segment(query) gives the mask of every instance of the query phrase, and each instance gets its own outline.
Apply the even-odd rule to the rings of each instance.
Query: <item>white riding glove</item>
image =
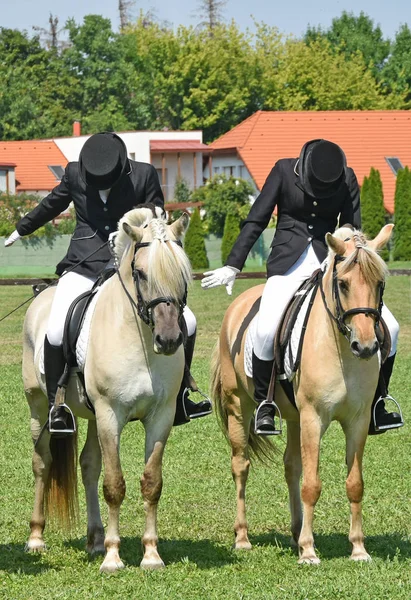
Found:
[[[201,281],[201,285],[203,289],[213,288],[222,285],[226,285],[226,290],[228,295],[232,295],[232,291],[236,276],[240,272],[239,269],[227,265],[220,268],[210,271],[203,273],[206,277]]]
[[[17,230],[15,230],[5,241],[4,243],[5,247],[11,246],[11,245],[21,237]]]

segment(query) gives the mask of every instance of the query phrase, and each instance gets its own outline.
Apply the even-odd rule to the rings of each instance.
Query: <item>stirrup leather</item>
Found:
[[[72,434],[76,433],[76,424],[74,416],[72,411],[68,405],[64,403],[56,405],[54,404],[51,408],[49,412],[48,423],[48,429],[50,434]],[[56,429],[52,428],[52,415],[55,410],[60,407],[64,408],[69,415],[71,419],[72,427],[71,429],[67,428],[68,429]]]
[[[210,398],[196,386],[196,390],[190,387],[185,387],[182,396],[182,405],[185,417],[187,421],[204,416],[206,416],[212,413],[212,402]],[[192,415],[187,414],[185,401],[187,396],[189,392],[194,393],[199,393],[206,401],[210,402],[211,408],[210,410],[204,410],[206,411],[196,413]]]
[[[255,411],[254,422],[254,430],[256,434],[265,435],[282,435],[282,417],[281,412],[279,408],[275,402],[270,400],[265,400],[260,402]],[[258,414],[262,406],[269,405],[274,406],[275,413],[274,414],[275,416],[278,412],[279,422],[279,428],[277,429],[274,421],[274,429],[270,432],[263,430],[258,429],[257,426]]]
[[[373,410],[372,416],[373,424],[375,431],[383,431],[387,430],[400,428],[404,425],[404,421],[402,412],[401,408],[399,404],[391,395],[387,394],[388,395],[380,396],[375,404]],[[381,401],[386,402],[393,402],[398,410],[401,420],[399,423],[377,426],[376,417],[376,407]]]

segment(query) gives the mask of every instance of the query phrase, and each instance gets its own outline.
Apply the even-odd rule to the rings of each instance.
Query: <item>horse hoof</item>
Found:
[[[315,556],[311,557],[307,557],[303,558],[303,557],[298,560],[298,564],[303,565],[303,564],[316,565],[320,564],[320,562],[321,562],[319,558]]]
[[[235,542],[234,547],[233,545],[234,550],[250,550],[252,549],[252,545],[248,540],[244,540],[244,541]]]
[[[102,545],[88,545],[86,546],[86,550],[90,557],[94,557],[98,555],[103,555],[105,554],[105,550],[104,543],[100,544]]]
[[[100,573],[113,574],[118,573],[120,570],[125,568],[125,566],[123,562],[119,559],[118,560],[104,561],[101,566],[100,569]]]
[[[156,559],[146,559],[144,557],[140,564],[140,567],[145,570],[159,570],[165,568],[165,566],[164,562],[160,559],[154,560]]]
[[[30,553],[42,553],[46,551],[46,545],[43,540],[35,539],[34,540],[30,540],[26,543],[25,548],[25,552]]]
[[[370,555],[366,552],[359,552],[354,554],[354,553],[350,556],[350,560],[352,560],[358,562],[370,562],[372,559]]]

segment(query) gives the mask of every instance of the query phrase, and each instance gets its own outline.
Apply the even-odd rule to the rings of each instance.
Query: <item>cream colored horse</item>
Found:
[[[88,522],[87,549],[90,553],[106,552],[100,571],[113,572],[124,566],[120,558],[119,513],[125,494],[125,483],[121,468],[119,448],[122,430],[130,419],[140,419],[145,429],[145,467],[141,482],[141,488],[146,514],[145,530],[142,539],[144,555],[140,566],[151,569],[164,566],[157,550],[157,505],[162,491],[162,460],[165,445],[173,423],[177,394],[182,380],[184,363],[182,336],[179,324],[191,271],[189,260],[180,246],[173,241],[180,239],[188,224],[188,215],[184,215],[170,226],[154,217],[150,209],[142,208],[128,212],[120,222],[115,250],[120,263],[119,272],[104,284],[97,299],[91,323],[84,373],[87,392],[95,411],[95,418],[85,406],[77,376],[73,373],[67,389],[66,400],[76,416],[89,419],[87,439],[80,458],[82,475],[86,493]],[[35,481],[35,495],[34,508],[30,524],[31,532],[27,545],[28,552],[44,550],[45,505],[67,521],[74,516],[76,503],[76,455],[74,438],[56,440],[46,431],[34,447],[33,466]],[[44,377],[40,368],[43,341],[54,290],[50,287],[35,299],[27,312],[24,325],[23,377],[25,390],[31,413],[31,430],[34,443],[38,440],[41,427],[47,418],[47,402]],[[102,458],[104,465],[104,496],[108,506],[108,524],[105,536],[99,508],[98,487]],[[147,322],[138,316],[138,311]]]
[[[374,240],[367,242],[362,233],[348,228],[341,228],[333,235],[327,233],[326,240],[329,247],[328,266],[323,278],[324,301],[318,290],[309,319],[299,368],[293,383],[298,411],[291,405],[278,382],[275,389],[275,398],[282,414],[287,421],[287,444],[284,457],[285,473],[289,494],[293,542],[299,546],[299,563],[319,563],[314,547],[313,528],[313,512],[322,490],[319,472],[319,456],[321,439],[333,419],[340,422],[346,438],[346,460],[348,472],[346,490],[351,509],[351,523],[349,535],[353,560],[370,560],[364,546],[361,507],[363,493],[362,458],[370,421],[371,406],[378,379],[380,362],[374,322],[378,315],[381,287],[386,275],[386,266],[377,253],[389,240],[393,225],[386,225]],[[219,345],[216,350],[212,370],[212,391],[223,426],[232,448],[232,471],[237,493],[237,515],[235,525],[235,549],[250,549],[245,504],[245,490],[250,464],[250,452],[261,458],[263,454],[269,455],[273,448],[268,439],[254,434],[252,422],[255,407],[252,380],[246,376],[244,369],[244,348],[246,333],[264,286],[257,286],[241,294],[229,307],[223,321]],[[346,337],[340,332],[334,319],[336,307],[333,291],[333,272],[334,264],[339,297],[344,311],[352,311],[345,315]],[[368,313],[357,311],[359,307],[369,307]],[[303,476],[300,496],[300,482],[301,472]]]

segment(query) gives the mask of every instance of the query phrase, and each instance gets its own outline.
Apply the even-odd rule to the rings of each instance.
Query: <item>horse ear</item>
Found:
[[[388,242],[392,234],[393,229],[395,224],[386,224],[374,239],[368,242],[368,246],[370,246],[373,250],[378,251],[382,249]]]
[[[343,256],[345,252],[345,244],[343,240],[338,239],[338,238],[333,236],[331,233],[327,233],[325,237],[328,246],[335,254]]]
[[[178,219],[170,225],[170,228],[173,234],[175,235],[176,239],[180,239],[187,229],[188,227],[190,218],[188,213],[184,212],[179,219]]]
[[[140,242],[143,236],[143,232],[141,228],[129,225],[129,224],[125,222],[121,225],[123,225],[123,229],[128,236],[134,241],[138,244]]]

